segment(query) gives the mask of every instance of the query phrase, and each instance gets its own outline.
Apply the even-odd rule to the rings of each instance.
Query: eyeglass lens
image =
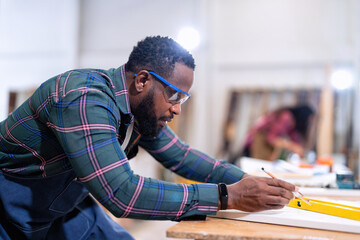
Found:
[[[165,92],[169,102],[175,103],[179,103],[182,104],[190,97],[183,93],[176,91],[169,86],[168,85],[165,89]]]

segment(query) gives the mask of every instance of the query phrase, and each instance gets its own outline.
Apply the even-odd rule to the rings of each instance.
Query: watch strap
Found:
[[[218,186],[219,197],[220,203],[220,210],[226,210],[228,206],[228,194],[227,187],[225,183],[219,183]]]

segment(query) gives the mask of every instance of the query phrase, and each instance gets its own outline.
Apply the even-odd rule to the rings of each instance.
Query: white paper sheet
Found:
[[[290,226],[319,229],[326,230],[346,232],[355,233],[360,233],[360,221],[314,212],[290,207],[284,207],[283,209],[277,210],[270,210],[259,212],[252,213],[235,210],[229,210],[219,211],[215,217],[223,218],[246,221],[255,222],[266,223]],[[351,203],[347,205],[353,205],[358,206],[358,204]],[[340,202],[343,204],[345,202]]]

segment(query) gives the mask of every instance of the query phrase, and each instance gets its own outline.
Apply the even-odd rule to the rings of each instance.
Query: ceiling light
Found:
[[[179,33],[177,37],[177,40],[185,49],[190,50],[194,49],[199,45],[200,41],[200,36],[198,32],[198,31],[193,28],[189,27],[185,27],[179,31]]]

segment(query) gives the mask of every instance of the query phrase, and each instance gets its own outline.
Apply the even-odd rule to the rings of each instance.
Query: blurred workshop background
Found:
[[[170,36],[192,52],[195,58],[196,68],[191,100],[182,106],[182,114],[170,125],[181,138],[192,146],[218,158],[228,159],[232,156],[239,156],[234,162],[240,165],[241,155],[235,155],[241,150],[247,130],[258,117],[279,107],[307,103],[316,110],[316,118],[305,156],[310,159],[301,159],[311,164],[319,160],[330,159],[330,165],[336,161],[345,166],[353,181],[358,181],[360,169],[359,159],[360,113],[359,109],[360,97],[359,79],[360,73],[360,1],[356,0],[184,0],[61,0],[0,0],[0,119],[2,120],[31,94],[34,89],[47,79],[66,70],[77,68],[116,68],[125,63],[131,50],[138,41],[150,35]],[[145,176],[181,181],[163,169],[142,150],[137,158],[131,161],[134,171]],[[155,224],[162,227],[156,238],[151,238],[154,228],[138,221],[123,220],[123,224],[139,239],[165,239],[165,229],[173,223]]]

